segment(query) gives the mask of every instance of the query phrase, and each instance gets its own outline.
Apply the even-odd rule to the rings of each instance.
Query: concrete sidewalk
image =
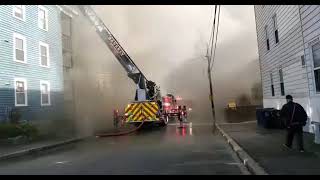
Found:
[[[0,151],[0,161],[3,160],[11,158],[18,157],[32,153],[50,149],[54,148],[68,144],[83,140],[85,138],[75,137],[61,137],[59,138],[53,138],[49,139],[41,140],[34,142],[22,144],[14,145],[5,145],[1,144]]]
[[[304,135],[304,143],[306,151],[305,153],[301,153],[297,151],[295,139],[293,145],[293,150],[287,150],[281,145],[284,143],[286,131],[285,130],[269,129],[258,128],[256,122],[251,122],[249,123],[225,124],[221,124],[220,127],[232,138],[269,174],[320,174],[320,145],[314,144],[314,135],[306,133]]]

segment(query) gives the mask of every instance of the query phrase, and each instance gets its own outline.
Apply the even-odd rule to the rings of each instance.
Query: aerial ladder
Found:
[[[97,33],[99,36],[111,51],[127,73],[128,77],[132,79],[136,85],[136,91],[134,101],[128,104],[126,108],[125,107],[124,121],[128,123],[136,123],[141,124],[141,122],[156,122],[162,125],[167,125],[168,121],[167,115],[162,113],[162,103],[160,89],[153,81],[148,80],[138,67],[122,47],[101,19],[97,16],[96,12],[92,9],[90,5],[79,5],[78,8],[82,13],[90,22],[95,28]]]

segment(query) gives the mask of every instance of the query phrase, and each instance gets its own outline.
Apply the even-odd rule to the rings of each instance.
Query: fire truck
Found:
[[[164,114],[172,121],[172,120],[177,119],[180,121],[186,121],[187,117],[187,109],[185,105],[182,106],[179,102],[181,99],[181,97],[175,97],[175,96],[171,94],[167,94],[167,95],[162,97],[163,107]]]
[[[128,77],[131,78],[136,85],[136,91],[134,100],[126,105],[124,115],[120,116],[117,112],[114,118],[118,119],[121,117],[125,123],[132,123],[139,124],[147,122],[153,123],[157,123],[163,126],[167,125],[169,121],[169,117],[177,116],[179,114],[180,119],[187,116],[182,115],[184,112],[180,105],[177,110],[173,105],[167,106],[167,98],[163,106],[162,100],[168,97],[161,98],[160,88],[154,81],[148,80],[142,72],[122,47],[101,19],[97,15],[93,9],[88,5],[79,5],[78,7],[82,13],[89,21],[95,28],[97,33],[110,50],[114,55],[119,62],[127,73]],[[169,111],[168,112],[168,107],[171,107]],[[173,96],[169,96],[172,98]],[[174,101],[170,101],[171,103]]]

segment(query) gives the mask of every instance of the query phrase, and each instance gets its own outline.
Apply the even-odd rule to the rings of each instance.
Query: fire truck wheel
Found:
[[[166,117],[162,118],[161,126],[166,126],[167,125],[169,121],[169,117],[168,116],[164,116]]]

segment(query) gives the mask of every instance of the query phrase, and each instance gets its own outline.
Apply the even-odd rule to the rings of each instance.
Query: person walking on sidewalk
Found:
[[[293,98],[291,95],[287,95],[286,98],[287,102],[282,108],[280,112],[280,114],[281,118],[285,120],[285,123],[287,131],[286,142],[284,145],[287,148],[291,149],[292,147],[292,142],[295,135],[296,135],[297,144],[300,152],[304,152],[303,141],[303,126],[305,126],[308,117],[305,110],[304,109],[300,104],[293,102]]]

